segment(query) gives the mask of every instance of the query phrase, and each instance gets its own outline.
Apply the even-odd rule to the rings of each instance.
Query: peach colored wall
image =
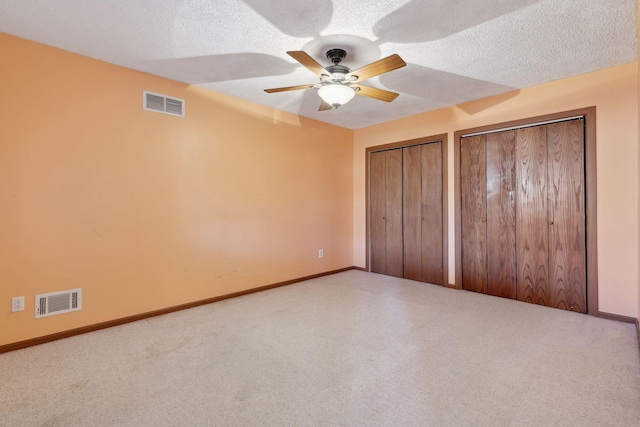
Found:
[[[180,304],[353,265],[352,192],[353,132],[229,97],[12,37],[0,34],[0,245],[0,345]],[[83,311],[34,320],[34,294],[83,287]],[[142,89],[186,99],[186,119],[142,111]],[[9,313],[13,296],[26,296],[26,311]],[[318,259],[319,248],[324,249],[324,259]]]
[[[468,103],[438,110],[358,130],[354,134],[354,259],[356,266],[365,266],[365,147],[444,133],[449,135],[449,280],[452,284],[455,278],[454,241],[454,209],[453,132],[458,130],[591,106],[597,106],[597,161],[599,304],[600,311],[636,317],[638,313],[638,155],[637,151],[638,133],[638,78],[637,62],[587,74]]]

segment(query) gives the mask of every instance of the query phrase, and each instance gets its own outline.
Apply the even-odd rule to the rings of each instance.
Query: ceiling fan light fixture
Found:
[[[394,54],[354,70],[339,64],[346,56],[346,51],[337,48],[328,50],[327,57],[334,64],[324,67],[304,51],[287,51],[288,55],[319,77],[320,83],[294,86],[266,89],[267,94],[313,88],[319,88],[318,94],[323,101],[317,111],[325,111],[337,108],[349,102],[356,94],[381,101],[391,102],[399,95],[398,93],[359,84],[363,81],[405,66],[407,65],[398,55]]]
[[[318,91],[318,95],[322,98],[322,100],[335,108],[337,108],[345,104],[355,97],[355,90],[348,86],[341,84],[330,84],[322,86]]]

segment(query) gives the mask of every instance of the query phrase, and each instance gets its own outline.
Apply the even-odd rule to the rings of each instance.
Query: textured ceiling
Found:
[[[0,0],[0,31],[116,64],[199,86],[344,127],[355,129],[443,107],[633,61],[636,57],[636,0],[386,0],[382,2],[354,0]],[[399,54],[407,63],[406,67],[369,80],[366,84],[401,93],[395,101],[387,103],[359,96],[338,110],[317,112],[320,101],[316,89],[268,94],[262,89],[319,82],[317,78],[285,53],[289,50],[305,50],[324,66],[329,65],[324,52],[333,47],[344,48],[349,54],[342,64],[354,69],[394,53]]]

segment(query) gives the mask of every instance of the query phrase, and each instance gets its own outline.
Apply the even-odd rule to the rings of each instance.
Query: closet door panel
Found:
[[[442,183],[442,142],[421,145],[421,152],[422,178],[421,182],[422,192],[422,198],[421,202],[422,208],[422,280],[429,283],[442,285],[444,281],[443,276],[443,252]]]
[[[551,185],[549,187],[549,224],[549,271],[550,297],[549,306],[586,313],[586,255],[584,179],[584,139],[583,120],[574,120],[548,125],[549,176]]]
[[[386,218],[385,222],[386,240],[386,270],[385,274],[399,277],[403,277],[403,254],[402,195],[402,181],[403,177],[402,162],[402,149],[385,151],[386,160],[385,165]]]
[[[486,150],[486,140],[484,135],[462,138],[460,149],[461,196],[462,274],[462,285],[463,289],[479,292],[486,293],[486,279],[487,275],[486,264]]]
[[[404,179],[403,186],[403,208],[404,248],[404,277],[409,279],[423,281],[422,266],[422,235],[423,231],[422,222],[422,179],[421,146],[414,146],[403,149],[403,175]]]
[[[517,185],[516,206],[517,291],[518,300],[544,305],[548,305],[549,300],[548,263],[548,242],[547,187],[548,183],[547,140],[545,125],[516,130],[516,181]]]
[[[386,274],[386,228],[385,224],[386,206],[385,173],[385,162],[386,164],[385,152],[375,152],[370,154],[370,214],[370,260],[372,272]]]
[[[487,294],[516,299],[516,266],[515,179],[515,131],[506,131],[486,135],[487,175]]]

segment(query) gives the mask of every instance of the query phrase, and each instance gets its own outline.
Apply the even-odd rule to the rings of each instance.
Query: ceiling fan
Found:
[[[318,111],[324,111],[339,107],[350,101],[356,94],[375,99],[390,102],[397,98],[398,93],[359,84],[361,82],[370,78],[404,67],[406,64],[399,55],[394,54],[353,71],[347,67],[339,64],[346,56],[346,50],[335,48],[327,51],[326,56],[334,65],[323,67],[304,51],[290,51],[286,53],[315,74],[320,78],[320,83],[277,88],[265,89],[266,93],[273,93],[314,88],[318,88],[318,95],[323,99]]]

